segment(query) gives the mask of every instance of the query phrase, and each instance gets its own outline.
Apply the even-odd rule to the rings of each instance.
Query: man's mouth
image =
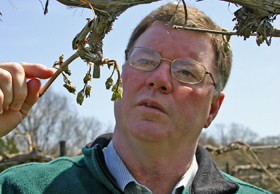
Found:
[[[161,104],[158,103],[154,101],[146,102],[150,100],[145,100],[139,103],[140,106],[144,106],[146,107],[155,109],[161,112],[165,113],[165,111]]]
[[[145,104],[145,106],[146,106],[158,109],[157,107],[149,104]]]
[[[156,106],[155,106],[147,103],[143,105],[149,108],[151,108],[157,110],[161,112],[163,112],[161,109]]]

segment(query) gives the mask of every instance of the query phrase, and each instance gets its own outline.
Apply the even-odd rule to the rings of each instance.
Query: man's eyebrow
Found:
[[[141,47],[137,47],[133,48],[127,51],[129,51],[129,52],[134,49],[138,49],[137,51],[138,55],[139,53],[148,54],[151,56],[155,56],[157,53],[157,52],[150,49],[145,48]],[[127,57],[129,57],[128,55]]]
[[[142,48],[141,52],[146,53],[152,56],[154,56],[158,54],[161,58],[163,56],[159,55],[161,54],[159,53],[158,52],[151,49],[143,48],[144,47],[139,47],[137,48]]]

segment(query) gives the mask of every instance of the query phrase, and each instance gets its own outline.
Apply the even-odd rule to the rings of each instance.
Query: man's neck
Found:
[[[185,173],[191,165],[192,161],[196,148],[197,144],[190,146],[183,146],[182,144],[173,145],[166,145],[166,143],[163,144],[159,142],[155,143],[139,142],[133,140],[133,145],[125,138],[114,132],[113,140],[113,144],[118,154],[126,166],[129,171],[132,175],[137,181],[139,183],[146,186],[148,188],[154,193],[171,193],[174,188],[176,184]]]

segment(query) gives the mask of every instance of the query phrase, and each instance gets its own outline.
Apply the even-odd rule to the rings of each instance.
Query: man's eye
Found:
[[[148,59],[143,58],[138,60],[137,59],[137,63],[149,65],[153,62],[152,61]]]
[[[198,76],[196,76],[193,72],[183,69],[179,71],[176,71],[178,72],[173,74],[179,79],[182,80],[189,82],[197,82],[199,80]]]
[[[181,70],[181,72],[182,76],[186,76],[196,78],[196,76],[191,72],[187,70]]]

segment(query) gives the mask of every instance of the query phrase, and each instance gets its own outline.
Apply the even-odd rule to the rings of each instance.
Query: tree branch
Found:
[[[271,178],[278,186],[280,186],[280,182],[275,178],[271,172],[267,170],[266,166],[264,165],[256,154],[254,150],[252,149],[250,145],[241,141],[236,141],[230,143],[226,146],[218,148],[216,148],[212,146],[205,146],[205,147],[208,151],[213,152],[217,154],[220,154],[226,152],[240,149],[245,150],[250,153],[255,160],[258,164]]]
[[[250,164],[246,165],[238,165],[233,167],[232,170],[233,173],[237,173],[243,170],[250,170],[252,169],[258,171],[263,172],[263,168],[261,166],[254,164]],[[280,169],[280,166],[276,164],[269,164],[264,167],[267,169]]]
[[[280,0],[222,0],[220,1],[225,1],[231,3],[238,4],[249,9],[254,11],[256,15],[257,15],[261,18],[268,16],[269,16],[272,14],[280,14]]]
[[[0,167],[8,168],[9,167],[13,165],[15,165],[30,162],[48,162],[54,159],[54,157],[50,156],[36,150],[33,150],[33,151],[25,153],[11,154],[6,154],[2,159],[0,162]]]
[[[216,34],[220,34],[229,36],[236,35],[240,35],[236,32],[230,31],[220,31],[204,29],[196,28],[186,27],[175,25],[172,27],[175,29],[178,29],[189,30],[193,31],[206,32]],[[270,32],[266,35],[269,36],[276,37],[280,37],[280,28],[275,28],[274,26],[273,31]],[[256,33],[251,33],[250,36],[258,36],[258,34]]]
[[[79,57],[79,53],[78,51],[75,53],[68,59],[63,63],[62,63],[60,67],[55,73],[48,81],[40,91],[39,94],[40,98],[41,97],[53,82],[58,76],[61,73],[68,67],[68,65],[78,57]]]

